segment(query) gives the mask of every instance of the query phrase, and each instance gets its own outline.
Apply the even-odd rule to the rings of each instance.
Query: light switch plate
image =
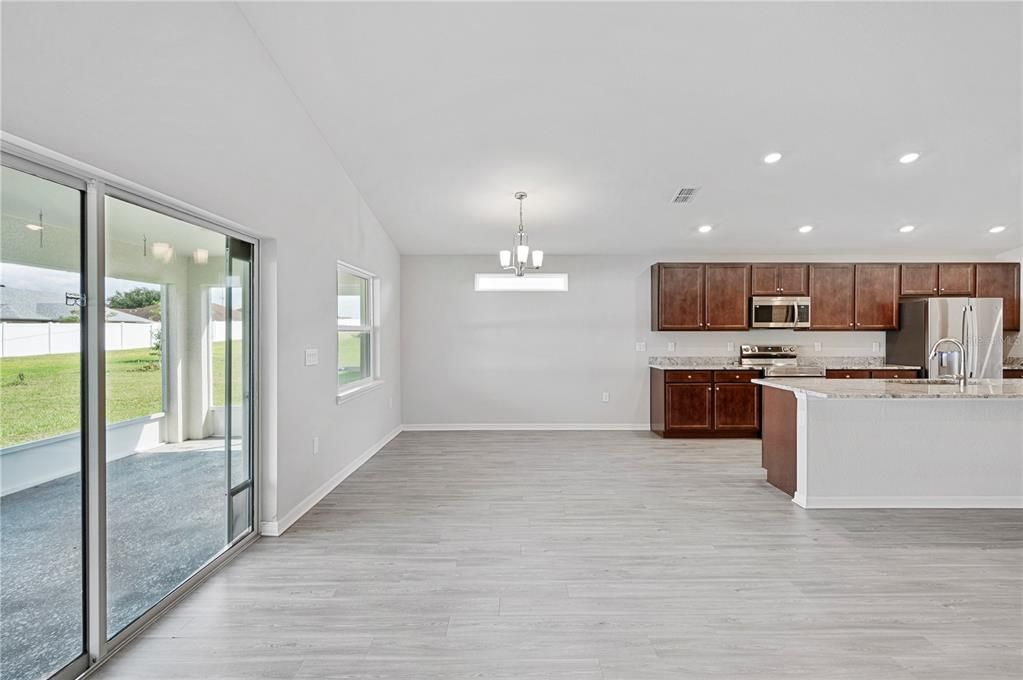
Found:
[[[814,351],[819,353],[822,349],[822,344],[819,342],[814,342]]]
[[[734,351],[734,342],[728,342],[727,345],[727,351],[730,353]]]
[[[637,342],[635,346],[637,352],[645,352],[646,350],[646,343],[644,342]]]
[[[309,366],[318,365],[318,350],[314,348],[310,349],[305,349],[305,365]]]
[[[602,392],[602,402],[606,403],[609,402],[609,392],[604,391],[606,392]]]
[[[314,435],[313,440],[313,453],[314,455],[319,453],[319,437]]]
[[[872,351],[876,353],[880,351],[880,347],[879,342],[875,341],[872,344]]]
[[[667,345],[667,351],[670,352],[674,352],[676,349],[676,343],[674,342],[669,342]]]

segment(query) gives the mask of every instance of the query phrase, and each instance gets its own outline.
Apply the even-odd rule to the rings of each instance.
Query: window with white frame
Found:
[[[337,330],[338,390],[344,392],[372,382],[375,378],[375,328],[373,294],[375,277],[370,273],[339,262],[337,272]]]

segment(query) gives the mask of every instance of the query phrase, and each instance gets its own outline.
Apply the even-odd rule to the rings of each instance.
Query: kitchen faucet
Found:
[[[946,337],[936,341],[931,349],[928,360],[933,360],[937,355],[939,346],[945,343],[951,343],[958,347],[961,354],[960,370],[959,374],[952,377],[959,378],[960,390],[965,391],[967,384],[967,368],[969,365],[967,348],[958,338]]]

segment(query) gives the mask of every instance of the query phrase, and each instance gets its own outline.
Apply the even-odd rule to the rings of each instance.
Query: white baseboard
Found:
[[[412,432],[417,431],[497,431],[502,430],[531,431],[640,431],[649,430],[649,423],[612,423],[608,424],[596,423],[443,423],[439,424],[403,424],[403,430]]]
[[[343,468],[335,475],[305,498],[294,508],[283,517],[275,521],[259,522],[260,534],[269,537],[276,537],[281,535],[292,525],[349,476],[356,471],[395,437],[402,432],[403,428],[399,426],[386,435],[358,457]]]
[[[968,509],[972,508],[983,509],[1023,509],[1023,497],[1017,496],[881,496],[845,497],[812,497],[808,499],[804,495],[797,492],[793,499],[796,504],[808,509],[851,509],[860,508],[881,509],[885,508],[896,509]]]

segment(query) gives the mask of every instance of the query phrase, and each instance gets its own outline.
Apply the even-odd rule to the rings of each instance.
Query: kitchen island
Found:
[[[762,447],[768,482],[793,496],[793,501],[804,508],[910,508],[1023,507],[1023,380],[974,380],[962,391],[958,384],[908,380],[837,380],[805,379],[755,379],[763,388]]]

